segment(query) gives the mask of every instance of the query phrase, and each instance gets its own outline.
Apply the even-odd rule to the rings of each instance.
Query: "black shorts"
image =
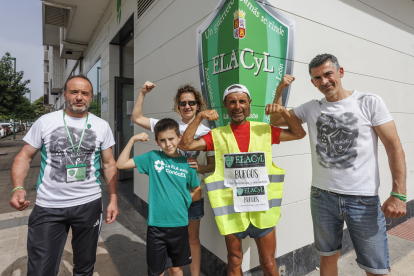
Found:
[[[69,228],[72,228],[72,240],[73,260],[74,266],[73,271],[73,275],[85,275],[92,276],[96,259],[96,254],[102,219],[102,205],[101,198],[95,200],[81,205],[63,208],[48,208],[35,205],[28,222],[28,237],[27,246],[28,256],[27,275],[31,276],[36,275],[49,276],[58,274],[61,257],[63,254],[68,234]]]
[[[176,227],[164,227],[148,226],[147,233],[147,254],[148,276],[158,276],[170,267],[178,267],[190,264],[192,262],[191,257],[191,252],[189,243],[188,226]]]

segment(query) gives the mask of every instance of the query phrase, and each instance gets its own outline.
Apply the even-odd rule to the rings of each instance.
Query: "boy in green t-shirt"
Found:
[[[155,126],[154,130],[157,144],[161,147],[162,151],[155,150],[129,159],[133,144],[138,141],[149,141],[147,133],[138,134],[132,137],[119,157],[116,165],[118,169],[130,169],[136,167],[140,172],[149,175],[149,207],[147,237],[147,254],[148,276],[154,276],[163,275],[165,270],[171,267],[169,271],[171,276],[182,275],[183,266],[191,263],[191,254],[188,233],[188,209],[192,201],[188,188],[194,189],[200,185],[196,171],[187,162],[187,158],[180,155],[177,151],[177,146],[181,138],[178,123],[172,119],[162,119]]]

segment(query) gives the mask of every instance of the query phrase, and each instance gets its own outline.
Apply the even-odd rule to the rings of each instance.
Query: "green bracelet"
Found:
[[[15,190],[20,189],[26,190],[23,188],[25,187],[17,187],[13,189],[12,192],[13,194]]]
[[[390,194],[390,195],[400,197],[402,197],[406,199],[407,197],[407,195],[393,192],[392,190]]]
[[[407,199],[397,195],[391,195],[394,196],[405,202],[407,201]]]

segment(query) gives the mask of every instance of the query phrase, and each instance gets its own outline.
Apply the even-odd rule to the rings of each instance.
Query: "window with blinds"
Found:
[[[140,18],[141,16],[154,1],[155,0],[137,0],[137,18]]]

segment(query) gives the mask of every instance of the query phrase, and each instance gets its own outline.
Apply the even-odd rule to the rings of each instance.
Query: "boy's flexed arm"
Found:
[[[197,129],[200,124],[202,120],[206,119],[210,121],[218,119],[218,114],[216,110],[206,110],[199,113],[187,128],[182,137],[178,146],[181,150],[188,151],[195,151],[206,150],[206,144],[203,138],[194,139]]]
[[[136,141],[149,141],[148,136],[147,134],[143,132],[132,137],[131,138],[120,155],[117,161],[116,166],[118,169],[131,169],[136,167],[134,160],[131,158],[129,158],[132,147]]]

